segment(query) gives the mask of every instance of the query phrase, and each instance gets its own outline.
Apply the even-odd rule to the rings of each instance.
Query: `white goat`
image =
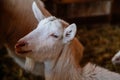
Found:
[[[90,63],[88,64],[83,68],[80,67],[79,62],[82,57],[83,49],[83,47],[79,42],[77,38],[75,38],[76,30],[76,26],[74,23],[69,25],[68,23],[62,20],[52,16],[51,17],[45,18],[39,22],[39,23],[36,29],[35,29],[27,35],[19,40],[15,46],[17,54],[24,57],[28,57],[38,62],[43,62],[45,65],[45,79],[48,80],[118,80],[120,79],[120,75],[116,73],[112,72],[98,66],[96,66]],[[39,8],[38,10],[37,6],[35,2],[33,3],[34,13],[37,19],[39,19],[39,15],[41,15],[41,13],[39,13]]]

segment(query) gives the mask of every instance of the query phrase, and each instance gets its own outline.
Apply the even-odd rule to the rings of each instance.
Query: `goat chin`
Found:
[[[28,71],[32,72],[33,70],[35,65],[35,61],[32,59],[28,57],[26,57],[25,66],[25,70]]]
[[[16,54],[12,51],[7,47],[6,46],[8,53],[20,67],[26,70],[26,71],[31,73],[35,75],[44,77],[44,64],[42,63],[32,61],[32,59],[28,58],[24,59],[26,58],[17,57],[19,56],[15,55]],[[29,67],[28,68],[28,66],[29,66]]]

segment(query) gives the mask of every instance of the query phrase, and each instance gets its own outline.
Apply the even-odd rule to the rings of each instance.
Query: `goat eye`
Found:
[[[52,37],[57,38],[58,38],[58,35],[54,34],[51,34]]]

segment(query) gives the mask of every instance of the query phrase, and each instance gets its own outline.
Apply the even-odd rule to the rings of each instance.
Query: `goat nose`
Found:
[[[18,44],[15,45],[16,48],[20,48],[26,46],[28,43],[24,41],[20,41],[16,43]]]

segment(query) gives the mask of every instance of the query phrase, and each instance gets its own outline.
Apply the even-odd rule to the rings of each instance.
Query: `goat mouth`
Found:
[[[16,53],[19,54],[25,54],[33,52],[31,51],[33,50],[28,50],[24,51],[20,50],[21,51],[17,50],[16,49]]]

